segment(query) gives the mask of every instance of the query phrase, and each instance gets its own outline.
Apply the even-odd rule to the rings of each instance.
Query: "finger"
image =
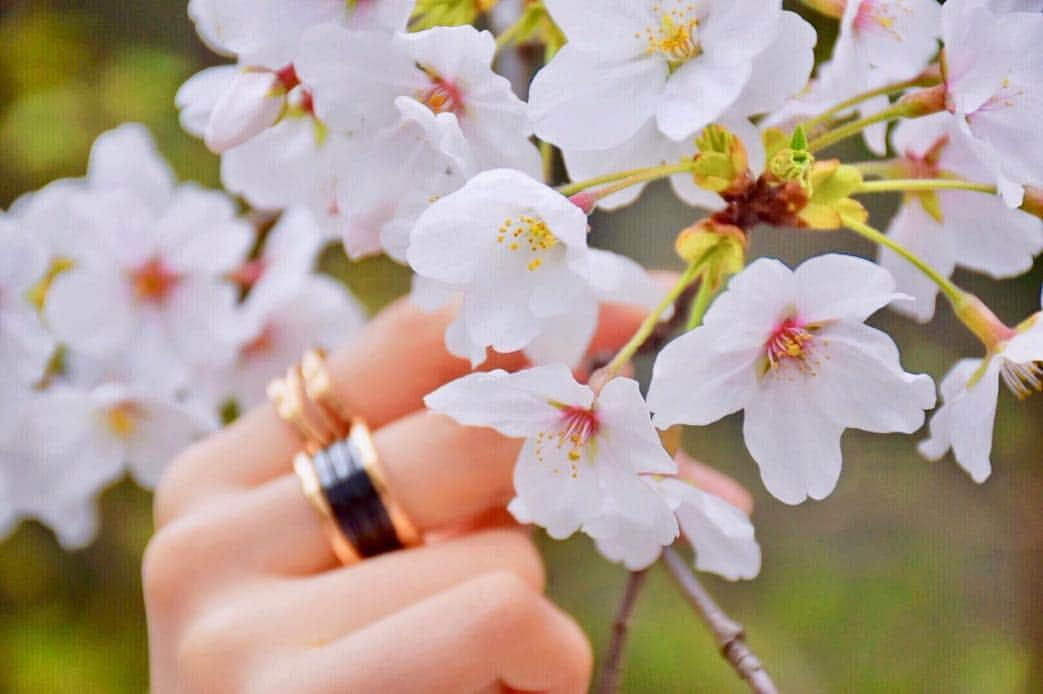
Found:
[[[413,604],[481,575],[493,572],[506,572],[514,575],[535,591],[542,592],[545,578],[542,560],[527,531],[517,526],[483,531],[437,544],[375,557],[353,566],[274,583],[267,580],[265,598],[246,610],[235,628],[246,633],[263,634],[266,645],[293,647],[328,643]],[[199,597],[182,596],[183,616],[219,608],[240,593],[247,578],[241,576],[209,585]],[[278,630],[270,629],[273,624],[279,624]]]
[[[575,623],[538,593],[510,572],[485,574],[411,606],[328,645],[301,653],[297,666],[274,668],[265,674],[274,691],[320,692],[339,691],[408,692],[420,687],[429,694],[481,691],[496,686],[555,694],[575,694],[586,691],[593,659],[588,641]]]
[[[679,475],[702,489],[723,499],[748,515],[752,513],[753,507],[753,500],[751,494],[739,483],[727,475],[713,468],[695,460],[683,452],[679,452],[675,458],[678,465]]]
[[[401,419],[377,432],[374,439],[390,494],[422,533],[455,526],[496,509],[502,509],[513,493],[512,471],[521,443],[486,429],[465,427],[444,416],[421,411]],[[235,564],[250,572],[284,575],[301,575],[325,570],[339,565],[318,513],[310,505],[295,474],[290,473],[180,519],[168,527],[168,536],[191,529],[182,544],[189,547],[198,542],[211,550],[196,563],[216,562],[223,565],[232,556]]]
[[[374,428],[422,408],[422,397],[442,384],[470,372],[469,364],[445,352],[443,334],[452,316],[449,311],[426,314],[402,300],[380,314],[352,341],[330,355],[328,362],[336,396],[353,413],[365,417]],[[237,422],[186,451],[170,466],[156,493],[156,523],[158,528],[195,501],[204,501],[234,490],[259,484],[291,470],[291,459],[301,445],[295,433],[279,419],[270,405],[263,405],[241,417]],[[633,307],[605,304],[589,351],[601,352],[624,343],[640,323],[644,313]],[[517,369],[525,364],[520,354],[493,355],[483,368]]]

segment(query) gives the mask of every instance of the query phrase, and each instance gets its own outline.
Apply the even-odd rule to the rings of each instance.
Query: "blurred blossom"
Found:
[[[234,399],[241,408],[249,408],[264,401],[266,383],[280,374],[307,349],[317,347],[332,349],[353,335],[365,321],[365,311],[339,282],[315,272],[316,259],[322,246],[322,235],[308,210],[298,208],[286,212],[267,238],[262,256],[253,262],[260,266],[260,276],[239,308],[239,320],[244,326],[244,338],[233,361],[200,379],[202,388],[213,391],[213,404],[218,407],[229,399]]]
[[[87,179],[89,193],[75,199],[76,233],[90,240],[75,257],[73,267],[54,278],[45,303],[45,317],[57,336],[71,348],[97,358],[117,358],[127,361],[134,378],[172,393],[186,385],[192,370],[200,365],[226,362],[232,358],[238,336],[234,313],[235,287],[222,277],[242,261],[254,237],[249,226],[237,218],[234,204],[224,195],[187,184],[175,187],[172,174],[154,150],[149,134],[138,126],[128,125],[100,136],[92,152]]]

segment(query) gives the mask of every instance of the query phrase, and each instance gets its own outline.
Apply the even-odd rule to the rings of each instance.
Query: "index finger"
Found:
[[[423,396],[445,383],[469,373],[470,363],[448,353],[444,345],[444,331],[454,316],[451,308],[428,314],[402,299],[379,314],[356,338],[333,352],[327,359],[335,395],[348,411],[367,420],[374,429],[423,408]],[[258,485],[292,469],[291,460],[302,445],[296,433],[278,417],[273,407],[265,403],[246,414],[233,424],[186,451],[169,467],[156,494],[156,521],[158,527],[196,500]],[[589,350],[594,355],[618,347],[630,337],[645,315],[636,307],[608,304],[601,308],[598,325]],[[505,355],[493,353],[481,368],[515,370],[525,365],[525,358],[519,353]]]

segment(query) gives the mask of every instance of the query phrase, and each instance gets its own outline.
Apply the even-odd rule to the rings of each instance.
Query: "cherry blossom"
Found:
[[[648,401],[660,429],[679,423],[705,425],[744,409],[744,439],[770,494],[791,505],[809,498],[822,499],[830,494],[838,481],[841,465],[840,437],[847,427],[874,432],[915,432],[923,423],[924,411],[935,404],[934,387],[930,377],[903,372],[897,348],[889,337],[862,322],[896,297],[894,279],[882,268],[859,258],[834,254],[812,258],[793,271],[777,260],[760,259],[736,276],[707,312],[703,325],[671,342],[656,359]]]
[[[553,538],[562,539],[581,529],[596,539],[615,537],[621,522],[637,524],[652,542],[662,547],[677,538],[677,524],[669,505],[638,475],[642,473],[671,474],[676,469],[653,428],[636,381],[624,378],[611,379],[596,396],[590,388],[576,382],[568,368],[558,363],[510,374],[501,370],[471,374],[439,388],[424,399],[428,407],[466,425],[490,427],[507,436],[525,439],[515,467],[514,480],[517,495],[508,508],[520,522],[540,524]]]
[[[1023,185],[1043,183],[1043,143],[1035,134],[1043,115],[1043,72],[1040,68],[1039,47],[1043,41],[1043,16],[1036,3],[1014,4],[1005,10],[982,0],[949,0],[942,9],[947,107],[957,118],[959,130],[994,177],[1008,206],[1017,208],[1023,200]]]
[[[371,30],[389,33],[405,30],[415,0],[369,0],[342,2],[326,0],[189,0],[188,11],[201,37],[215,52],[238,57],[242,64],[279,69],[291,63],[303,34],[311,27],[322,24],[333,23],[359,30]]]
[[[88,390],[57,386],[39,394],[27,394],[17,415],[17,436],[0,447],[0,505],[8,510],[8,517],[0,519],[0,532],[10,528],[19,517],[36,517],[53,529],[62,545],[71,550],[89,544],[98,530],[95,498],[102,489],[121,476],[126,463],[137,482],[149,487],[155,484],[163,467],[191,441],[213,428],[213,423],[200,419],[196,414],[173,401],[121,385],[107,384]]]
[[[675,514],[682,534],[695,550],[695,565],[698,570],[715,573],[729,580],[750,579],[759,574],[761,558],[760,548],[755,539],[753,525],[742,511],[720,498],[679,479],[656,476],[642,476],[643,480],[664,499]],[[617,531],[609,537],[602,537],[597,540],[597,548],[609,560],[622,563],[630,570],[640,570],[651,564],[659,557],[662,547],[649,526],[621,516],[617,521]]]
[[[569,41],[532,82],[530,96],[536,134],[566,150],[594,150],[611,148],[628,140],[653,118],[662,134],[678,142],[726,114],[752,78],[754,61],[775,39],[783,25],[779,1],[669,0],[610,1],[578,0],[547,0],[546,7]]]
[[[941,382],[942,405],[931,418],[929,438],[920,443],[919,450],[927,459],[938,460],[951,449],[958,464],[979,484],[991,475],[991,450],[1000,379],[1019,400],[1028,397],[1034,392],[1043,391],[1043,310],[1033,315],[1014,330],[1002,329],[1003,337],[984,359],[966,359],[958,361]]]
[[[1016,277],[1031,269],[1034,257],[1043,251],[1043,221],[1022,211],[1009,209],[999,197],[968,194],[964,191],[943,191],[907,194],[900,210],[891,221],[888,234],[942,274],[949,276],[957,265],[998,278]],[[897,162],[905,178],[938,178],[955,174],[979,182],[989,175],[958,133],[952,116],[946,112],[899,123],[894,132],[893,143],[900,156]],[[930,320],[934,313],[937,286],[907,262],[888,250],[881,250],[879,262],[895,276],[899,290],[915,300],[894,302],[893,308],[920,321]]]
[[[840,33],[834,52],[834,59],[844,60],[849,57],[864,76],[864,86],[868,88],[913,77],[920,73],[937,52],[941,29],[940,5],[934,0],[847,0],[841,22]]]
[[[257,262],[262,269],[260,277],[240,307],[240,320],[244,325],[244,338],[235,360],[204,380],[220,386],[213,398],[218,405],[232,397],[242,409],[264,401],[266,384],[280,373],[306,350],[313,347],[332,348],[350,337],[365,322],[365,310],[336,280],[315,272],[316,259],[322,246],[322,234],[309,212],[301,207],[287,211],[267,238],[263,254]]]
[[[239,264],[253,239],[250,227],[236,217],[235,205],[226,196],[188,184],[175,187],[168,169],[158,156],[146,131],[139,126],[124,126],[99,136],[91,155],[87,181],[91,192],[77,201],[78,234],[91,239],[91,246],[70,269],[56,276],[46,296],[45,317],[54,334],[73,349],[98,358],[121,356],[130,363],[133,376],[171,391],[183,386],[193,367],[231,357],[238,330],[234,320],[235,287],[221,277]]]
[[[382,34],[349,31],[330,24],[309,31],[296,65],[299,74],[313,89],[316,113],[328,126],[363,137],[395,124],[402,116],[402,98],[418,103],[442,119],[457,122],[480,169],[499,167],[515,168],[535,175],[539,170],[539,154],[528,139],[531,134],[525,103],[515,96],[508,81],[491,70],[496,44],[490,32],[479,32],[470,26],[440,27],[416,33],[394,35],[390,40]]]
[[[815,32],[807,22],[794,13],[786,11],[779,16],[780,27],[774,39],[754,60],[751,78],[735,102],[717,121],[738,136],[746,149],[751,169],[761,171],[765,163],[760,131],[749,121],[749,116],[775,111],[790,97],[803,89],[807,83],[813,64],[813,49],[816,39]],[[694,135],[678,141],[664,135],[653,121],[649,120],[627,141],[613,148],[598,150],[565,149],[564,156],[571,179],[582,180],[613,172],[676,163],[693,158],[697,152]],[[689,174],[679,174],[669,178],[674,191],[684,202],[697,207],[714,209],[724,206],[718,195],[697,187]],[[603,209],[614,209],[631,203],[639,197],[645,186],[640,184],[610,196],[599,203]]]
[[[0,400],[8,386],[28,386],[41,378],[55,347],[55,341],[42,324],[37,310],[27,298],[33,286],[43,278],[48,266],[48,255],[44,247],[26,233],[10,218],[0,215],[0,363],[4,364],[0,372]]]
[[[587,215],[562,195],[519,172],[505,169],[480,173],[458,191],[435,202],[420,217],[413,229],[407,256],[419,279],[412,296],[419,305],[432,309],[462,294],[462,308],[445,335],[448,350],[477,364],[485,359],[486,346],[503,353],[524,350],[537,360],[577,364],[594,332],[599,299],[616,299],[636,305],[654,305],[659,292],[647,274],[633,261],[608,252],[587,247]]]

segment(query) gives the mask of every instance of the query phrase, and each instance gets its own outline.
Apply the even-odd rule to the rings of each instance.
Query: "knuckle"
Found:
[[[198,466],[197,462],[204,456],[203,452],[210,439],[205,439],[192,444],[172,460],[166,467],[156,487],[153,504],[153,515],[155,526],[160,528],[172,521],[179,513],[187,498],[186,489],[189,485],[190,471]]]
[[[166,613],[181,605],[185,594],[190,587],[192,573],[198,571],[200,548],[209,534],[206,523],[197,518],[187,518],[167,525],[154,535],[146,547],[142,564],[142,583],[146,605],[152,613]]]
[[[527,583],[515,573],[508,571],[497,571],[486,574],[476,579],[474,596],[480,611],[479,628],[488,627],[495,631],[503,630],[503,633],[510,633],[514,627],[519,626],[529,618],[539,597]]]
[[[503,554],[507,558],[515,574],[522,579],[530,589],[540,592],[544,589],[546,578],[546,570],[541,554],[532,539],[526,534],[517,530],[503,529],[491,531],[493,542],[500,547]]]
[[[241,627],[236,608],[230,606],[210,611],[186,629],[178,645],[176,658],[179,680],[188,685],[189,691],[238,691],[246,655],[240,634],[250,631]]]

